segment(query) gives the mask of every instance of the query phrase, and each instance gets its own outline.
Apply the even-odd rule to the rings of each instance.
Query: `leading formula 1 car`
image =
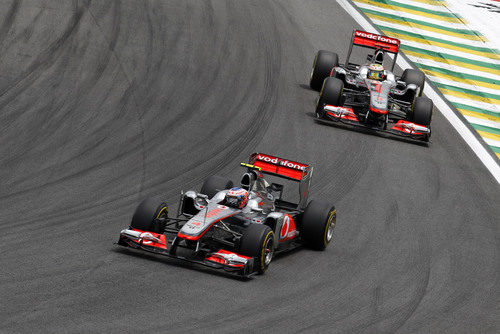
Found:
[[[392,73],[399,50],[400,40],[371,33],[355,30],[353,34],[345,65],[339,65],[338,55],[332,52],[321,50],[316,55],[310,78],[310,88],[320,91],[315,112],[317,119],[323,122],[332,123],[340,122],[422,141],[428,142],[431,134],[430,126],[434,107],[432,100],[422,96],[425,83],[425,75],[419,70],[405,69],[401,77],[397,77]],[[367,55],[367,63],[363,65],[354,64],[349,62],[353,46],[358,46],[373,49],[375,53]],[[386,70],[383,65],[385,52],[393,55],[393,60],[390,66],[390,70]]]
[[[250,156],[249,163],[241,164],[248,169],[242,176],[240,187],[233,187],[233,182],[220,176],[209,177],[204,183],[200,192],[192,191],[182,192],[176,218],[170,218],[166,203],[158,198],[147,198],[138,207],[133,215],[130,227],[121,231],[118,244],[124,246],[163,255],[225,271],[238,275],[247,277],[265,272],[275,254],[293,249],[304,244],[315,249],[324,250],[331,241],[336,221],[336,208],[327,202],[313,200],[308,202],[309,189],[313,168],[309,165],[265,154],[255,153]],[[293,203],[282,199],[284,188],[283,184],[269,183],[264,179],[263,174],[267,174],[297,182],[300,195],[299,203]]]

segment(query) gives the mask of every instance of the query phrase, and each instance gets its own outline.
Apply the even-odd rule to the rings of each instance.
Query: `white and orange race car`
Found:
[[[397,77],[392,73],[399,50],[400,40],[393,38],[357,30],[353,34],[345,65],[339,65],[338,55],[332,52],[321,50],[316,54],[310,78],[310,88],[320,91],[315,110],[316,117],[320,122],[334,124],[342,123],[364,128],[370,131],[389,133],[421,141],[428,142],[431,135],[431,122],[434,106],[432,100],[422,95],[425,83],[425,74],[419,70],[413,69],[405,69],[401,77]],[[349,62],[353,46],[358,46],[374,50],[374,54],[369,54],[365,64],[361,65]],[[387,53],[393,58],[383,56]]]
[[[118,244],[124,246],[163,255],[225,271],[247,277],[265,272],[275,254],[291,250],[303,245],[323,251],[332,240],[336,219],[336,209],[331,203],[313,200],[308,202],[309,189],[313,168],[309,165],[261,153],[255,153],[250,156],[249,163],[241,163],[248,170],[243,174],[239,187],[233,187],[233,181],[219,176],[211,176],[204,183],[200,192],[192,191],[182,192],[176,218],[170,218],[166,203],[159,198],[147,198],[136,209],[129,227],[121,231]],[[284,185],[276,183],[270,183],[264,178],[264,174],[273,178],[290,180],[292,185],[298,183],[298,202],[286,201],[283,196]]]

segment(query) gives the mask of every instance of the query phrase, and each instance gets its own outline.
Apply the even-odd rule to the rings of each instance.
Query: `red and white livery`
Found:
[[[341,123],[363,128],[374,132],[391,134],[425,142],[429,141],[431,134],[431,123],[434,106],[431,100],[422,96],[425,83],[425,76],[423,72],[413,69],[406,69],[399,78],[392,72],[399,52],[400,41],[394,38],[372,33],[357,30],[353,33],[347,59],[344,65],[339,64],[338,54],[322,50],[317,53],[311,74],[310,81],[310,87],[320,91],[315,110],[316,117],[319,122],[333,124]],[[349,61],[353,46],[358,46],[374,50],[367,56],[366,64],[354,64]],[[392,58],[385,58],[386,53],[393,54]]]
[[[309,202],[309,189],[313,168],[307,164],[262,153],[255,153],[250,156],[249,162],[241,164],[247,168],[241,179],[239,187],[233,187],[233,181],[215,175],[206,180],[200,192],[192,191],[182,192],[176,218],[169,217],[167,205],[159,198],[146,198],[136,209],[129,227],[121,231],[118,245],[163,255],[248,277],[254,274],[261,274],[266,271],[275,254],[291,250],[301,245],[323,250],[331,241],[336,220],[336,211],[334,206],[326,202],[313,200]],[[282,199],[284,188],[282,184],[268,182],[263,175],[289,180],[298,186],[299,200],[296,204]]]

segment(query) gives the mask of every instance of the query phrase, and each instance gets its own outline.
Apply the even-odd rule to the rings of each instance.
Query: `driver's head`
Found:
[[[225,205],[228,206],[241,209],[247,204],[248,200],[248,194],[247,190],[237,187],[230,189],[227,193],[225,199]]]
[[[367,75],[368,79],[377,80],[382,81],[384,78],[384,69],[383,65],[379,64],[370,64],[368,68],[368,72]]]

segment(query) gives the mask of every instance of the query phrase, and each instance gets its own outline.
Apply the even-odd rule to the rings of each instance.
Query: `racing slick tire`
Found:
[[[240,242],[239,253],[243,255],[255,258],[254,268],[256,269],[258,274],[263,274],[267,269],[274,255],[274,245],[275,237],[274,233],[270,227],[266,225],[254,223],[251,223],[244,231]]]
[[[168,218],[168,209],[167,204],[163,201],[154,197],[150,197],[152,198],[147,198],[141,202],[135,211],[130,225],[131,228],[149,232],[158,233],[164,233],[166,221],[160,222],[156,219],[163,218]]]
[[[336,210],[334,206],[326,202],[318,201],[309,201],[302,218],[301,233],[301,237],[307,244],[310,247],[317,250],[324,250],[330,242],[333,236],[333,232],[336,222]]]
[[[418,93],[414,95],[412,91],[410,91],[403,96],[402,99],[409,102],[413,101],[415,97],[419,97],[422,96],[425,84],[425,75],[422,71],[414,69],[405,69],[401,77],[401,81],[403,81],[407,84],[414,84],[420,88]]]
[[[315,113],[317,118],[323,118],[324,114],[323,107],[327,104],[335,106],[342,106],[342,96],[344,85],[343,81],[337,78],[333,78],[329,77],[324,80],[317,102],[316,109]]]
[[[420,125],[429,126],[431,122],[434,106],[432,100],[426,97],[417,97],[413,105],[412,112],[412,117],[411,121],[415,123]]]
[[[233,183],[231,180],[215,175],[206,179],[201,189],[200,193],[206,195],[210,198],[211,198],[220,191],[222,190],[229,189],[233,187]]]
[[[329,51],[321,50],[317,52],[315,57],[312,71],[310,77],[310,88],[314,90],[319,91],[322,86],[324,79],[328,77],[333,67],[338,66],[338,54]]]

